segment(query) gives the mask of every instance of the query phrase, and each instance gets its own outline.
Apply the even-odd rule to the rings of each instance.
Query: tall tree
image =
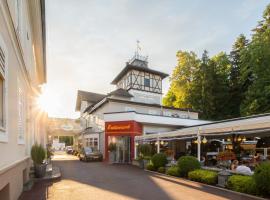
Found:
[[[178,63],[174,70],[173,71],[172,75],[170,78],[170,86],[169,90],[167,94],[164,98],[163,100],[163,104],[167,106],[173,106],[177,108],[186,108],[191,107],[191,103],[187,100],[187,96],[189,92],[191,83],[194,78],[194,71],[198,68],[200,60],[196,57],[198,56],[193,52],[179,51],[176,56],[177,56]]]
[[[196,71],[194,81],[191,88],[189,99],[194,109],[201,110],[201,118],[206,119],[210,119],[214,120],[219,119],[223,119],[228,117],[228,108],[227,110],[229,99],[229,86],[228,75],[230,67],[230,63],[227,56],[223,51],[210,59],[208,55],[207,51],[204,51],[199,69]]]
[[[246,47],[247,47],[248,41],[245,36],[242,33],[236,40],[233,46],[229,56],[231,64],[230,75],[229,74],[230,88],[230,99],[228,107],[230,114],[229,118],[239,117],[240,115],[240,107],[243,97],[243,95],[245,91],[249,84],[248,82],[242,85],[241,78],[240,79],[241,63],[241,54]]]
[[[243,52],[241,56],[242,68],[241,78],[247,82],[249,82],[245,93],[245,97],[241,104],[241,114],[244,115],[258,114],[259,113],[270,112],[270,5],[268,5],[263,15],[263,20],[259,22],[258,26],[254,29],[254,33],[251,41],[247,48]]]

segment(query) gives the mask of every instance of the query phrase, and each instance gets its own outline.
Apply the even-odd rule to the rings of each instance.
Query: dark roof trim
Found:
[[[127,64],[125,68],[119,73],[111,83],[112,84],[117,84],[117,83],[128,71],[133,69],[135,70],[142,71],[150,73],[161,76],[162,79],[170,75],[167,74],[159,71],[158,71],[145,67],[136,66],[128,64]]]
[[[121,88],[119,88],[109,93],[107,96],[113,95],[117,96],[126,97],[130,98],[134,96],[132,95],[128,92],[128,91]]]

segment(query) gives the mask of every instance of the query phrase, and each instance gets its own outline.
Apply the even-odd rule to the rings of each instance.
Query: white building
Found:
[[[46,115],[39,110],[36,104],[36,100],[40,92],[40,86],[46,82],[45,32],[44,9],[44,0],[38,0],[24,1],[22,0],[1,0],[0,3],[0,159],[0,200],[17,200],[23,189],[23,184],[28,181],[29,168],[31,164],[30,154],[31,146],[36,142],[45,145],[46,143],[45,125]]]
[[[180,109],[169,107],[161,106],[162,96],[162,80],[169,75],[162,72],[151,69],[148,66],[147,58],[136,55],[126,65],[122,71],[118,74],[112,82],[117,89],[106,95],[99,94],[88,92],[78,91],[76,110],[81,112],[81,120],[85,128],[80,137],[82,145],[93,146],[101,151],[108,160],[108,145],[115,142],[117,150],[116,162],[130,162],[134,157],[134,136],[166,132],[178,129],[182,127],[207,123],[206,121],[198,120],[198,113],[190,109]]]

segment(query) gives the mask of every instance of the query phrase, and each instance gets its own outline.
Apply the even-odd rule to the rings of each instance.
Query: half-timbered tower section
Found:
[[[112,84],[116,84],[117,88],[121,88],[127,91],[135,97],[130,100],[141,102],[147,102],[152,103],[161,104],[162,90],[162,80],[169,75],[162,72],[154,70],[149,68],[148,65],[147,57],[140,56],[136,54],[129,62],[127,62],[125,67],[116,77],[112,82]]]

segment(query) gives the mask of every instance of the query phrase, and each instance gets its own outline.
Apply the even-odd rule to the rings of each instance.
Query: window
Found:
[[[96,137],[90,137],[92,138],[87,138],[86,141],[86,145],[87,147],[91,147],[95,150],[98,150],[99,149],[98,144],[98,138]]]
[[[150,79],[146,78],[145,77],[144,82],[145,87],[150,87]]]
[[[7,98],[7,91],[6,87],[7,79],[6,81],[7,73],[7,54],[4,41],[0,34],[0,141],[5,141],[5,143],[8,139],[6,131],[7,125],[7,120],[6,122],[7,115],[6,111],[7,101],[6,96]]]

